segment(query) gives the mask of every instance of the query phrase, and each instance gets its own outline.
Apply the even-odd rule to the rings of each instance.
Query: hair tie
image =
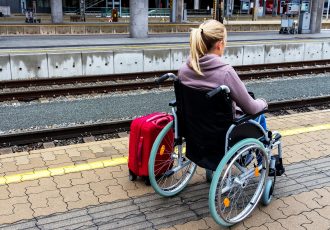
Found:
[[[201,27],[201,34],[203,34],[203,29]]]

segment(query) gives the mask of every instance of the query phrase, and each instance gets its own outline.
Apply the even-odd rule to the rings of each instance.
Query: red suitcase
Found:
[[[128,159],[129,177],[130,180],[135,180],[137,176],[144,178],[145,183],[149,185],[148,170],[148,163],[151,149],[156,138],[160,132],[169,122],[173,120],[172,116],[166,113],[157,112],[148,115],[137,118],[132,121],[130,129],[129,144],[129,155]],[[165,160],[170,157],[167,153],[161,156],[159,155],[156,156],[156,160],[161,158],[161,160]],[[172,131],[167,134],[166,140],[172,140],[174,141],[174,135]],[[166,141],[166,149],[173,149],[173,142],[169,143]],[[161,168],[160,170],[157,170],[160,174],[163,173]],[[163,164],[162,168],[165,168]]]

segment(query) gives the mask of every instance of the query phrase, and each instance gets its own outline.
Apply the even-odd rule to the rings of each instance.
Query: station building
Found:
[[[33,8],[33,4],[36,4],[37,12],[42,13],[50,13],[50,0],[0,0],[0,6],[9,6],[12,13],[21,13],[26,9]],[[119,4],[121,4],[121,7],[129,7],[129,0],[119,0],[121,1],[115,0],[116,1],[108,0],[85,0],[86,4],[86,8],[94,8],[95,10],[107,7],[107,5],[112,8],[113,1],[116,7]],[[185,0],[187,10],[188,9],[194,9],[194,7],[200,9],[204,9],[211,8],[212,4],[213,4],[213,0],[208,0],[204,1],[198,0]],[[71,12],[69,11],[75,12],[79,7],[79,0],[63,0],[63,8],[64,12]],[[172,0],[149,0],[149,8],[169,8],[170,2]]]
[[[51,13],[51,0],[0,0],[0,6],[9,6],[11,14],[24,13],[26,9],[32,9],[35,7],[37,13]],[[259,10],[263,15],[272,13],[281,14],[294,8],[298,8],[305,3],[310,4],[312,0],[258,0],[257,3]],[[85,0],[86,13],[95,13],[95,14],[104,12],[108,9],[119,8],[119,6],[128,13],[129,5],[129,0]],[[233,14],[251,14],[254,0],[218,0],[218,2],[223,2],[227,17]],[[184,0],[184,6],[187,10],[191,10],[192,14],[197,13],[197,14],[205,12],[209,13],[214,4],[215,0]],[[80,0],[62,0],[63,4],[63,13],[79,13]],[[172,1],[174,0],[149,0],[149,8],[158,8],[156,9],[169,8]],[[328,0],[324,0],[325,4],[324,10],[328,8]]]
[[[9,6],[12,13],[18,13],[22,12],[26,9],[33,8],[33,2],[35,2],[37,8],[37,12],[42,13],[50,13],[50,0],[0,0],[0,6]],[[129,0],[114,0],[116,1],[108,0],[85,0],[87,8],[100,8],[108,6],[112,7],[113,1],[117,7],[119,3],[123,7],[129,7]],[[211,0],[184,0],[187,9],[211,9],[215,1]],[[64,12],[74,11],[79,8],[79,0],[63,0],[63,7]],[[149,8],[168,8],[173,0],[149,0]],[[252,0],[229,0],[232,4],[235,9],[242,8],[246,8],[247,4],[248,6]],[[269,1],[274,1],[272,0],[266,0]],[[235,11],[240,11],[239,9]]]

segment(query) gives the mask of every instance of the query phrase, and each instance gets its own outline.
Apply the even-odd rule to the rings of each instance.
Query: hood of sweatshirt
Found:
[[[199,59],[199,63],[202,71],[207,71],[224,66],[229,65],[225,63],[221,60],[221,57],[215,54],[208,54]],[[190,65],[190,56],[187,61],[187,64]]]

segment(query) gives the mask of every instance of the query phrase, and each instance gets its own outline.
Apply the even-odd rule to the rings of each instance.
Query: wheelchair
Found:
[[[156,192],[162,196],[167,197],[174,196],[183,190],[192,177],[196,169],[197,165],[206,169],[206,178],[210,182],[209,199],[209,208],[211,215],[218,225],[231,226],[245,219],[254,209],[260,200],[263,205],[268,205],[272,199],[276,176],[283,175],[281,137],[279,133],[264,130],[254,119],[265,111],[252,115],[245,115],[237,119],[233,119],[232,102],[230,95],[230,89],[223,85],[211,91],[193,89],[182,84],[174,74],[167,73],[155,81],[160,84],[169,78],[173,78],[176,100],[169,102],[174,120],[166,125],[156,138],[151,151],[148,166],[150,183]],[[277,155],[272,155],[272,150],[277,149]],[[169,157],[164,157],[165,153]]]

